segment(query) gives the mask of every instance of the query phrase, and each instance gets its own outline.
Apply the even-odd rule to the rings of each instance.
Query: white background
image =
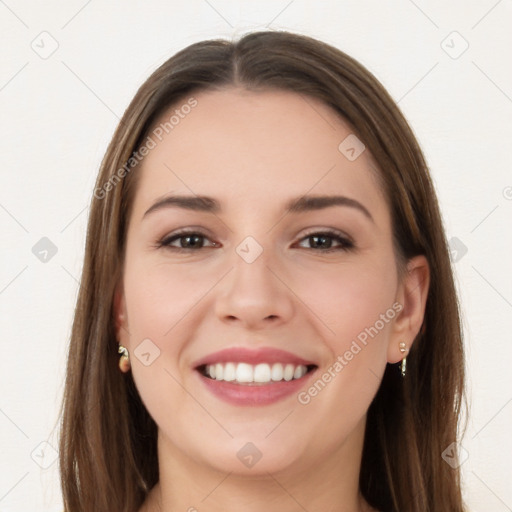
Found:
[[[180,49],[196,41],[217,37],[235,38],[248,31],[267,28],[291,30],[319,38],[347,52],[368,67],[393,95],[411,124],[425,152],[435,182],[449,239],[456,237],[468,250],[454,265],[464,313],[470,404],[469,426],[462,444],[467,457],[463,466],[465,496],[471,512],[512,511],[512,336],[512,274],[510,265],[512,250],[512,177],[510,152],[512,147],[512,4],[510,0],[450,1],[401,0],[341,1],[284,0],[259,2],[219,0],[120,2],[85,0],[35,2],[0,0],[0,78],[1,144],[0,219],[2,246],[0,272],[0,511],[60,511],[56,423],[63,386],[66,351],[82,262],[87,210],[100,160],[118,121],[139,86],[157,66]],[[42,237],[49,237],[59,252],[42,263],[31,250]],[[59,47],[51,56],[39,55],[52,49],[52,44]]]

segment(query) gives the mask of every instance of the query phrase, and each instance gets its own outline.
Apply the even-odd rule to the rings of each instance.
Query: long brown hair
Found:
[[[104,157],[91,204],[83,271],[70,342],[60,438],[60,470],[64,503],[67,512],[136,512],[158,479],[157,428],[141,400],[130,373],[124,375],[117,369],[118,358],[113,312],[114,291],[122,272],[127,224],[136,184],[137,166],[133,156],[146,139],[156,120],[171,106],[190,98],[195,92],[235,85],[251,90],[282,89],[323,101],[348,122],[373,156],[392,216],[394,242],[399,269],[412,256],[423,254],[429,262],[431,277],[423,326],[407,358],[407,375],[403,380],[395,364],[387,366],[380,388],[369,408],[360,475],[360,490],[367,501],[380,511],[434,512],[463,510],[459,470],[452,456],[448,465],[441,453],[458,439],[459,419],[463,400],[464,366],[461,322],[450,259],[437,199],[424,157],[405,118],[379,81],[356,61],[338,49],[312,38],[287,32],[262,31],[247,34],[237,41],[210,40],[192,44],[162,64],[139,89],[121,120]]]

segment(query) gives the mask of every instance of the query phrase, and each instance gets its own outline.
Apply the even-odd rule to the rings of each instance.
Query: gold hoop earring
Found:
[[[131,366],[129,357],[129,353],[127,348],[120,344],[119,343],[118,353],[122,355],[121,356],[119,362],[119,367],[122,372],[125,373],[130,370]]]
[[[400,342],[399,345],[400,353],[405,354],[400,365],[401,373],[402,377],[405,377],[406,373],[406,354],[408,353],[408,349],[406,343],[404,342]]]

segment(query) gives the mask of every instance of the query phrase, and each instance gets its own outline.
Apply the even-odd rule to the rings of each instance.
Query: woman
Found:
[[[422,153],[404,117],[375,77],[345,53],[312,38],[285,32],[256,32],[233,42],[214,40],[190,45],[163,64],[141,87],[122,118],[102,163],[91,207],[82,280],[70,346],[60,446],[61,477],[66,511],[168,511],[291,510],[454,512],[463,510],[455,446],[463,391],[463,353],[460,319],[447,245],[435,192]],[[450,465],[442,455],[450,449]]]

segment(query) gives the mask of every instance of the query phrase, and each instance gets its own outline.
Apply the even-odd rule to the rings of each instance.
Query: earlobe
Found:
[[[430,282],[430,270],[428,262],[425,256],[419,255],[408,261],[406,273],[402,281],[399,285],[397,300],[403,307],[399,314],[395,320],[389,341],[387,358],[389,363],[396,363],[403,360],[404,354],[403,350],[405,344],[408,353],[423,324],[428,293]]]

